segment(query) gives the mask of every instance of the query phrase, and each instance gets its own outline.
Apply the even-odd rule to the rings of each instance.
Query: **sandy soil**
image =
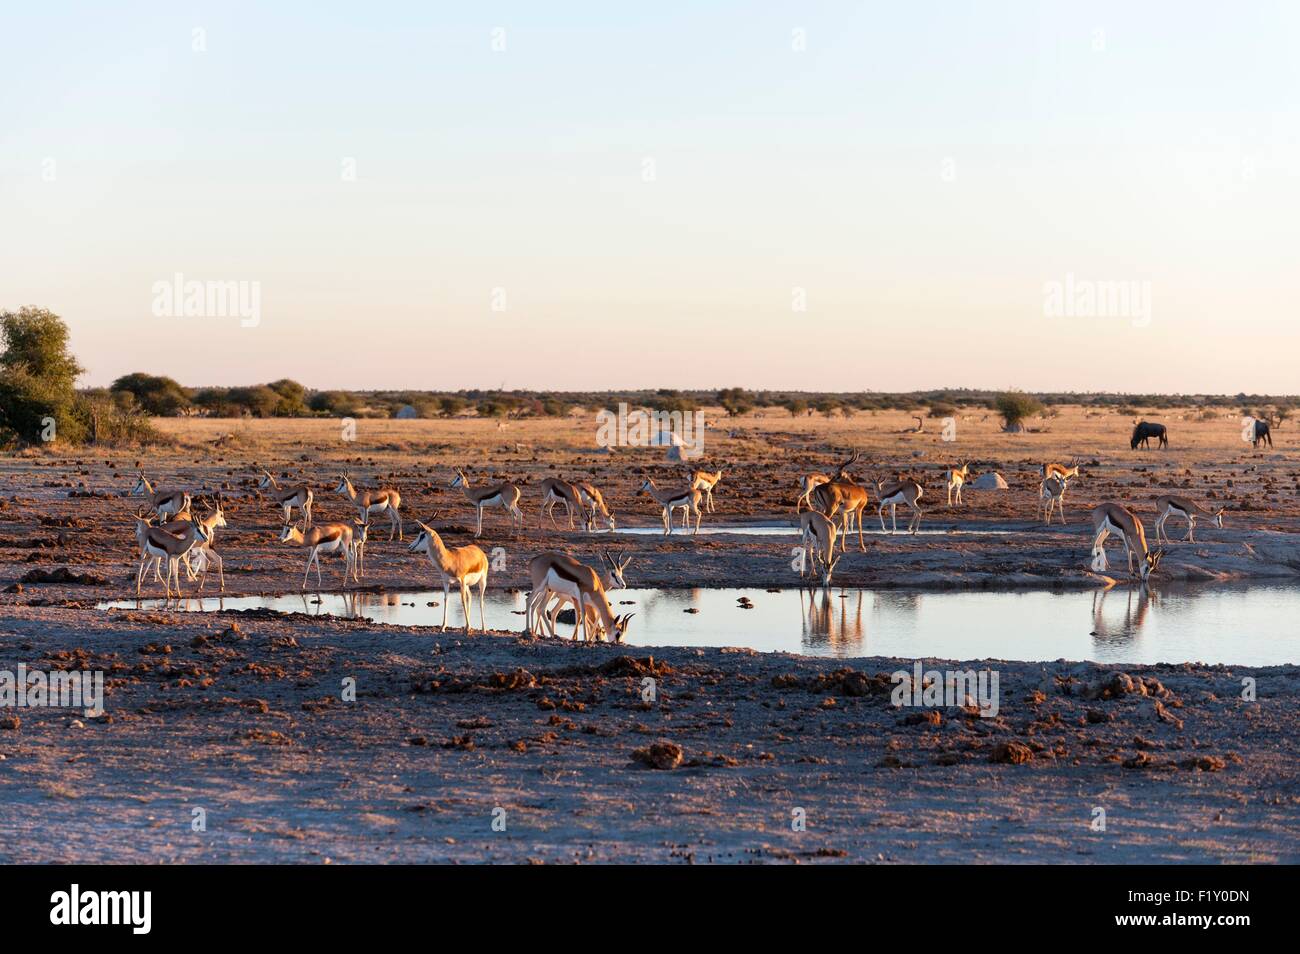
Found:
[[[500,860],[1297,861],[1297,666],[1260,670],[1188,666],[1129,669],[1164,686],[1111,699],[1084,698],[1110,671],[1090,664],[987,663],[1001,674],[1002,715],[993,721],[941,710],[937,724],[893,707],[875,679],[912,661],[855,660],[848,680],[833,661],[722,650],[641,650],[528,642],[506,634],[470,638],[335,619],[94,611],[94,601],[131,595],[134,577],[130,487],[138,454],[0,458],[0,667],[103,668],[111,675],[106,719],[31,709],[0,740],[0,860],[312,860],[357,861]],[[1227,530],[1201,525],[1197,544],[1173,545],[1162,569],[1166,579],[1291,578],[1300,566],[1295,495],[1300,468],[1282,429],[1276,451],[1256,453],[1240,441],[1237,418],[1205,421],[1148,413],[1170,425],[1172,450],[1129,452],[1127,418],[1068,410],[1043,433],[1004,435],[979,415],[958,419],[958,440],[896,433],[911,423],[905,415],[862,415],[844,422],[769,416],[717,421],[708,433],[704,464],[727,468],[708,522],[790,521],[798,474],[863,450],[863,476],[906,470],[925,481],[928,527],[1017,529],[1018,537],[874,537],[842,562],[836,583],[905,586],[1092,586],[1082,514],[1096,500],[1119,499],[1151,519],[1151,500],[1167,488],[1229,508]],[[548,547],[590,558],[610,538],[537,529],[536,484],[547,474],[593,478],[626,524],[656,525],[654,505],[634,493],[645,475],[666,484],[679,470],[654,449],[597,453],[590,422],[359,422],[356,442],[340,441],[337,422],[166,421],[179,446],[147,456],[146,471],[166,485],[225,495],[231,528],[218,538],[231,594],[295,590],[306,554],[274,543],[280,514],[255,488],[255,466],[310,476],[317,487],[317,520],[349,516],[332,486],[343,468],[360,484],[396,483],[409,517],[441,514],[449,544],[466,542],[471,509],[448,485],[451,465],[522,482],[530,528],[516,538],[493,513],[481,543],[506,557],[493,586],[521,586],[528,556]],[[787,540],[678,538],[611,541],[638,555],[633,586],[794,585]],[[1034,523],[1038,462],[1078,458],[1084,467],[1066,502],[1070,525],[1049,530]],[[367,549],[368,586],[429,587],[430,568],[379,534]],[[947,510],[940,470],[961,458],[1004,474],[1012,490],[969,493],[966,507]],[[662,772],[633,761],[633,752],[661,739],[682,746],[683,764]],[[81,583],[19,583],[32,570],[87,574]],[[643,677],[658,678],[657,702],[641,702]],[[1239,698],[1245,676],[1258,679],[1258,702]],[[339,700],[344,678],[357,679],[357,702]],[[192,809],[207,810],[207,832],[191,832]],[[807,831],[790,831],[793,809],[807,809]],[[1097,806],[1107,813],[1106,832],[1091,830]],[[495,808],[505,809],[506,831],[491,830]],[[992,760],[1029,754],[1020,765]]]

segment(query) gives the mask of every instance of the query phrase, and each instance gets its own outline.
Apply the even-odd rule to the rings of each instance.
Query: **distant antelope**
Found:
[[[570,530],[574,529],[574,513],[583,513],[578,487],[574,484],[558,478],[546,478],[540,483],[543,497],[539,515],[539,528],[541,528],[543,519],[549,516],[554,527],[558,528],[554,515],[554,508],[561,503],[565,506]]]
[[[453,579],[459,586],[465,620],[465,635],[470,635],[472,598],[471,587],[477,586],[479,591],[480,613],[480,629],[485,631],[484,613],[485,597],[489,566],[486,555],[482,549],[472,544],[461,547],[447,548],[436,531],[422,522],[416,521],[421,531],[407,549],[411,552],[424,552],[430,563],[442,576],[444,592],[442,631],[446,630],[448,619],[447,605]]]
[[[589,532],[595,532],[598,518],[606,527],[610,531],[614,531],[616,527],[615,512],[608,509],[600,491],[588,482],[578,482],[577,485],[581,499],[587,512],[586,526]]]
[[[969,462],[964,462],[960,468],[949,469],[947,482],[948,506],[952,508],[954,489],[956,492],[956,501],[959,506],[962,502],[961,497],[963,486],[969,476]]]
[[[694,534],[698,533],[702,513],[700,508],[701,492],[692,487],[680,492],[666,491],[659,490],[652,479],[646,479],[638,493],[647,493],[662,507],[662,516],[665,536],[672,534],[672,512],[679,508],[683,510],[683,520],[682,529],[686,529],[689,523],[689,517],[692,513],[695,518]]]
[[[284,512],[283,524],[290,524],[293,507],[298,507],[303,513],[303,529],[310,529],[312,521],[313,492],[306,482],[280,488],[275,478],[264,469],[258,487],[264,490],[270,490],[273,498]]]
[[[564,554],[547,551],[530,560],[529,571],[532,589],[526,612],[526,632],[534,636],[543,609],[554,594],[565,597],[577,607],[576,616],[585,641],[590,641],[593,635],[587,624],[589,607],[595,611],[596,619],[614,642],[620,642],[633,615],[617,616],[612,611],[602,582],[598,574],[589,567]]]
[[[724,474],[722,469],[712,472],[697,469],[691,471],[691,488],[704,492],[706,510],[710,513],[714,513],[713,490]]]
[[[147,497],[150,506],[155,512],[158,518],[162,519],[188,509],[191,501],[189,494],[182,491],[155,490],[142,472],[137,474],[137,482],[130,495]]]
[[[346,496],[358,510],[359,517],[362,522],[368,522],[370,515],[387,513],[390,521],[390,541],[395,537],[399,540],[403,539],[402,523],[399,510],[401,503],[400,493],[394,489],[384,489],[357,492],[346,474],[341,476],[335,492]]]
[[[167,562],[164,582],[167,599],[171,597],[171,588],[174,580],[178,597],[182,593],[179,578],[179,566],[182,558],[204,538],[204,528],[198,521],[185,521],[181,534],[170,533],[159,527],[148,526],[146,519],[137,515],[138,524],[145,524],[144,528],[137,531],[137,536],[141,541],[141,559],[137,573],[137,597],[140,593],[142,580],[147,564],[155,560]]]
[[[301,588],[305,591],[311,566],[315,564],[319,587],[321,583],[320,554],[339,553],[344,557],[343,586],[347,586],[349,576],[359,583],[356,571],[356,552],[354,546],[354,533],[352,525],[340,523],[328,523],[315,526],[305,531],[293,525],[283,525],[279,539],[280,543],[291,543],[307,547],[309,552]]]
[[[1064,495],[1068,484],[1068,479],[1054,475],[1048,477],[1040,483],[1040,509],[1043,513],[1045,523],[1050,525],[1053,508],[1057,509],[1061,519],[1061,523],[1065,524],[1063,508]]]
[[[896,509],[899,504],[906,504],[913,512],[907,531],[915,534],[919,528],[922,512],[918,503],[923,494],[923,487],[913,479],[899,479],[892,481],[876,481],[879,500],[878,514],[882,531],[885,531],[883,512],[885,505],[891,508],[892,533],[896,533]]]
[[[1165,530],[1166,521],[1172,516],[1182,517],[1188,523],[1188,529],[1185,540],[1194,543],[1194,533],[1197,517],[1202,515],[1213,520],[1218,529],[1223,529],[1223,521],[1224,507],[1214,511],[1204,508],[1187,498],[1174,495],[1163,495],[1156,500],[1156,508],[1159,515],[1155,523],[1157,534],[1157,542],[1172,542]]]
[[[800,515],[801,543],[804,549],[805,557],[804,565],[811,573],[816,573],[820,560],[822,587],[830,587],[833,570],[842,557],[835,557],[835,547],[838,529],[835,523],[817,510],[810,510]]]
[[[1132,576],[1134,555],[1138,556],[1141,580],[1145,583],[1156,569],[1164,555],[1162,550],[1149,552],[1141,520],[1130,511],[1116,503],[1103,503],[1092,510],[1091,515],[1094,532],[1092,569],[1098,573],[1108,570],[1108,562],[1105,555],[1104,542],[1111,533],[1119,534],[1125,546],[1128,572]]]
[[[512,527],[517,523],[519,528],[523,528],[524,516],[518,505],[521,494],[519,488],[512,483],[506,482],[483,487],[471,487],[468,478],[462,469],[456,468],[456,477],[450,485],[451,489],[460,488],[467,499],[475,506],[477,513],[477,527],[474,537],[480,537],[482,532],[483,508],[488,507],[502,507],[511,518]]]
[[[621,556],[616,560],[602,550],[599,554],[605,567],[599,574],[600,581],[607,592],[628,588],[624,573],[633,558]],[[569,597],[552,591],[551,596],[554,601],[546,612],[549,633],[552,637],[556,636],[556,627],[557,617],[566,603],[572,605],[572,601]],[[587,632],[595,631],[599,637],[606,632],[594,606],[589,602],[586,606],[586,622]],[[573,638],[577,640],[581,623],[576,616],[577,609],[575,605],[575,625]]]

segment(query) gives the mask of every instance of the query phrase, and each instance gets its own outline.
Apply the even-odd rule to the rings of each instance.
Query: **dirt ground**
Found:
[[[0,861],[769,861],[1297,861],[1297,668],[1131,667],[1128,674],[1160,682],[1098,699],[1113,669],[1084,663],[969,662],[946,668],[993,668],[1001,674],[1002,714],[991,720],[943,707],[931,715],[892,706],[881,677],[912,660],[824,660],[726,650],[645,650],[447,633],[293,615],[94,610],[96,601],[129,597],[134,590],[133,481],[138,466],[161,485],[225,499],[229,528],[217,535],[231,595],[297,590],[306,553],[275,542],[281,514],[256,487],[257,468],[312,481],[318,522],[352,516],[334,487],[345,470],[359,486],[398,486],[407,520],[433,518],[451,546],[469,542],[473,511],[450,483],[453,465],[466,467],[476,483],[505,478],[521,482],[528,529],[513,535],[500,511],[488,513],[481,545],[502,550],[492,587],[523,587],[528,557],[554,547],[594,562],[599,546],[636,554],[632,586],[796,586],[787,539],[593,536],[538,527],[538,482],[549,475],[593,480],[626,526],[659,524],[657,508],[636,490],[647,475],[668,486],[683,472],[661,449],[597,449],[592,421],[358,421],[353,441],[333,421],[160,421],[177,446],[134,453],[38,453],[0,458],[0,666],[105,669],[110,687],[103,719],[47,708],[0,721]],[[925,484],[923,529],[1007,529],[1009,536],[870,536],[839,565],[836,585],[935,587],[1104,586],[1088,569],[1087,507],[1111,499],[1137,509],[1153,538],[1153,498],[1171,490],[1227,510],[1224,531],[1201,522],[1195,543],[1169,545],[1162,580],[1292,579],[1300,566],[1300,463],[1284,426],[1272,451],[1243,443],[1239,417],[1143,410],[1170,427],[1170,450],[1129,451],[1130,417],[1068,408],[1029,434],[1005,435],[985,412],[957,417],[955,440],[944,441],[939,420],[914,435],[904,413],[791,419],[785,412],[710,419],[701,466],[725,469],[705,524],[791,522],[799,476],[862,451],[859,479],[909,472]],[[380,530],[367,548],[367,586],[396,590],[434,585],[430,567]],[[1042,528],[1035,517],[1039,463],[1078,461],[1083,473],[1067,494],[1067,527]],[[963,508],[945,507],[942,469],[961,460],[1005,476],[1009,491],[967,491]],[[632,754],[660,740],[682,747],[681,764],[667,771],[644,766]],[[1242,678],[1256,679],[1258,699],[1242,699]],[[356,679],[356,702],[342,702],[343,680]],[[206,832],[191,831],[194,808],[206,811]],[[656,700],[642,701],[643,679],[656,679]],[[336,589],[340,566],[328,561],[325,585]],[[791,830],[795,809],[804,809],[806,831]]]

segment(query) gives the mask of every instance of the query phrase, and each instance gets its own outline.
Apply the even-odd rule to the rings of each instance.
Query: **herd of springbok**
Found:
[[[831,472],[805,475],[794,506],[802,543],[801,578],[813,574],[827,588],[856,524],[859,550],[864,551],[863,518],[874,496],[882,532],[897,533],[897,507],[911,511],[906,530],[915,535],[921,523],[922,482],[905,476],[859,484],[849,471],[861,458],[856,452]],[[307,556],[301,588],[306,590],[314,565],[318,588],[322,583],[320,556],[334,554],[343,557],[343,586],[363,580],[365,547],[373,519],[388,518],[389,540],[404,541],[401,493],[393,487],[359,491],[344,473],[333,490],[357,511],[351,522],[314,523],[312,512],[315,492],[307,483],[281,485],[269,471],[262,470],[257,486],[283,511],[279,542],[305,547]],[[136,512],[136,533],[140,559],[136,577],[137,596],[150,567],[168,596],[181,595],[180,566],[202,594],[209,568],[215,566],[224,591],[223,561],[215,549],[215,531],[227,526],[220,494],[210,512],[200,518],[191,512],[191,493],[156,489],[141,472],[130,495],[147,498],[150,513]],[[575,639],[620,641],[632,616],[614,615],[607,593],[627,586],[624,574],[631,558],[599,552],[604,568],[598,571],[561,552],[550,551],[534,556],[529,565],[531,589],[526,606],[526,633],[556,635],[557,616],[567,604],[573,610]],[[431,524],[441,511],[425,522],[415,521],[419,530],[407,550],[424,554],[443,582],[443,631],[447,626],[447,607],[453,583],[459,588],[467,636],[471,629],[472,589],[478,589],[480,629],[489,569],[488,555],[476,544],[448,548]],[[1141,518],[1120,504],[1108,502],[1092,508],[1092,570],[1108,569],[1104,545],[1109,535],[1117,535],[1124,546],[1130,576],[1136,569],[1144,584],[1159,565],[1164,551],[1149,549]],[[579,519],[585,533],[616,530],[616,516],[592,483],[551,477],[540,482],[539,529],[547,518],[558,531],[555,510],[562,504],[571,531]],[[713,493],[724,471],[691,470],[683,484],[664,490],[647,478],[638,490],[660,507],[664,534],[672,534],[674,512],[681,510],[681,528],[698,533],[703,513],[714,513]],[[463,469],[457,468],[448,488],[460,490],[476,513],[475,539],[483,534],[483,509],[500,508],[514,529],[524,527],[520,487],[510,481],[474,486]],[[1054,513],[1064,525],[1064,498],[1070,482],[1080,476],[1079,465],[1043,464],[1038,485],[1038,515],[1049,525]],[[1186,540],[1193,542],[1197,517],[1206,517],[1222,528],[1224,510],[1211,511],[1184,497],[1168,495],[1157,498],[1156,543],[1170,541],[1164,528],[1173,516],[1187,522]],[[948,507],[962,506],[962,488],[972,479],[969,462],[945,471]],[[891,529],[885,525],[884,509],[890,509]]]

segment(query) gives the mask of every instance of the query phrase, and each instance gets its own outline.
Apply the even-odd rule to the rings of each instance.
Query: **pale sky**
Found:
[[[1299,391],[1300,3],[957,3],[661,3],[307,3],[5,4],[0,19],[0,309],[36,303],[64,316],[91,386],[135,370],[172,375],[186,384],[248,384],[290,376],[312,387],[605,389],[638,387],[899,390],[949,386],[1234,393]],[[232,317],[157,317],[154,286],[177,275],[198,282],[246,282],[261,295],[256,325]],[[1149,311],[1118,316],[1047,315],[1047,287],[1108,282],[1149,290]]]

